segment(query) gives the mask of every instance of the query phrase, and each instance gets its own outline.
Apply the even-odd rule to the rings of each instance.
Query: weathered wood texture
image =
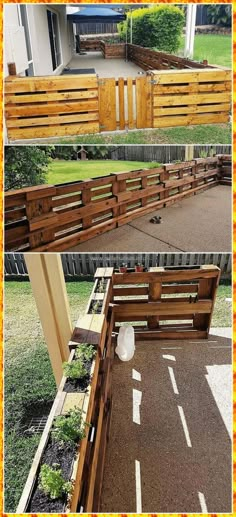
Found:
[[[155,267],[146,272],[140,273],[131,272],[125,273],[113,273],[113,312],[116,325],[125,322],[131,322],[135,329],[136,339],[199,339],[208,337],[216,293],[220,277],[220,269],[214,265],[207,266],[175,268],[159,268]]]
[[[99,130],[98,95],[98,80],[95,74],[89,75],[58,76],[40,77],[8,77],[5,83],[5,107],[6,121],[8,132],[9,140],[39,138],[92,133],[97,133]]]
[[[217,156],[219,157],[220,177],[220,184],[232,186],[232,163],[231,156],[227,154]]]
[[[100,49],[102,52],[104,58],[107,59],[116,59],[114,58],[124,59],[126,55],[126,45],[123,43],[114,43],[110,44],[106,42],[102,41],[100,43]]]
[[[156,168],[114,174],[89,180],[53,186],[48,185],[28,188],[5,193],[5,251],[27,251],[31,250],[44,251],[61,251],[86,240],[127,223],[135,218],[157,209],[165,207],[185,197],[191,196],[219,184],[221,177],[221,159],[219,155],[212,158],[197,159],[179,164],[169,164]],[[230,163],[231,157],[225,155],[223,163]],[[223,165],[223,173],[226,173]]]
[[[197,69],[191,71],[186,69],[177,71],[170,70],[164,71],[155,71],[151,72],[152,82],[152,106],[153,122],[152,127],[156,128],[202,124],[225,123],[229,121],[229,117],[231,106],[231,91],[232,87],[231,78],[231,71],[227,70],[213,69],[208,69],[203,70]]]

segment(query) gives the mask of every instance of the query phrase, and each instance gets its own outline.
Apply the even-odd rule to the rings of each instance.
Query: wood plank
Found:
[[[87,122],[79,124],[57,125],[49,127],[45,126],[45,127],[24,128],[20,129],[14,128],[8,128],[8,135],[10,140],[43,138],[49,137],[64,136],[70,136],[82,134],[86,134],[95,133],[99,132],[99,126],[98,122]]]
[[[208,335],[207,331],[198,331],[194,329],[192,330],[176,330],[175,331],[171,330],[167,331],[162,330],[150,331],[149,332],[145,331],[136,332],[135,337],[136,341],[140,341],[151,340],[155,339],[156,340],[160,339],[161,340],[168,339],[172,340],[197,339],[195,340],[202,339],[207,339]]]
[[[197,115],[199,114],[193,115],[187,115],[186,117],[182,116],[168,116],[164,117],[154,118],[154,128],[169,127],[191,125],[221,123],[227,123],[229,120],[229,114],[224,112],[220,114],[219,113],[215,114]]]
[[[62,115],[46,117],[26,118],[19,119],[17,118],[12,118],[8,119],[7,124],[8,128],[14,128],[34,126],[50,126],[60,124],[66,124],[83,122],[94,121],[98,120],[98,112],[91,112],[93,113],[88,113],[72,115]]]
[[[88,99],[98,99],[98,88],[95,89],[88,90],[74,91],[60,92],[56,91],[52,93],[40,93],[16,95],[10,95],[6,94],[4,98],[5,100],[5,105],[8,109],[10,103],[16,105],[23,104],[29,104],[32,106],[36,103],[44,103],[49,102],[77,100]]]
[[[149,76],[142,76],[136,78],[136,119],[137,129],[148,128],[152,128],[152,113],[151,90],[151,81]]]
[[[167,94],[195,93],[208,92],[214,92],[231,91],[231,82],[217,82],[215,83],[200,83],[172,85],[153,85],[153,91],[154,95]]]
[[[115,316],[117,315],[121,316],[123,315],[132,317],[132,315],[138,315],[142,316],[151,315],[163,316],[170,315],[179,315],[183,316],[183,320],[185,314],[192,314],[194,309],[194,314],[210,314],[212,307],[212,300],[200,300],[195,303],[183,302],[169,302],[164,304],[160,303],[151,302],[147,303],[133,304],[128,303],[124,306],[120,305],[116,305],[113,309]]]
[[[96,74],[65,76],[52,76],[19,78],[15,78],[5,82],[5,94],[14,93],[25,93],[34,92],[39,93],[40,91],[45,92],[43,91],[49,92],[54,90],[58,91],[67,90],[76,90],[88,88],[96,88],[98,85],[98,80]]]
[[[196,94],[188,95],[189,94],[181,95],[170,95],[155,96],[153,100],[154,107],[172,106],[185,105],[198,104],[225,103],[230,103],[231,97],[231,93],[229,92],[223,93]]]
[[[129,77],[128,79],[127,77],[127,95],[128,113],[128,127],[129,129],[133,129],[134,127],[134,123],[133,104],[133,79]]]
[[[111,131],[116,130],[116,80],[113,78],[104,78],[99,80],[99,122],[101,131]]]
[[[61,103],[55,102],[51,104],[47,103],[44,103],[40,105],[36,104],[33,104],[21,106],[6,106],[5,111],[7,117],[26,117],[31,119],[31,117],[42,115],[56,114],[58,115],[64,113],[77,113],[94,111],[98,111],[98,100],[97,99],[89,101],[88,100],[76,102],[70,102],[66,101]],[[19,119],[19,126],[21,122]]]
[[[176,72],[172,70],[158,71],[157,73],[153,73],[153,78],[156,82],[158,84],[189,83],[224,81],[231,81],[231,77],[232,75],[230,70],[209,69],[201,70],[202,69],[191,71],[191,72],[187,69]]]
[[[207,113],[220,112],[220,113],[225,111],[228,112],[230,111],[231,105],[226,103],[222,104],[216,104],[205,106],[207,105],[199,106],[194,105],[192,106],[186,106],[182,108],[181,107],[165,108],[154,108],[153,113],[154,113],[154,117],[161,116],[181,114],[185,114],[190,113],[190,114],[199,113]]]
[[[124,80],[123,78],[119,78],[118,81],[118,89],[119,107],[119,128],[120,130],[124,130],[125,128],[125,111],[124,92]]]

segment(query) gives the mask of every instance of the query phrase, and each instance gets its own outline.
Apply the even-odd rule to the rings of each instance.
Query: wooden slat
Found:
[[[104,78],[99,80],[99,117],[100,129],[103,131],[111,131],[116,130],[116,82],[114,78]]]
[[[90,75],[86,75],[79,75],[56,76],[34,77],[22,78],[16,78],[5,81],[5,90],[6,94],[13,93],[24,93],[29,94],[29,92],[35,92],[38,94],[40,91],[43,92],[70,90],[78,90],[88,88],[96,88],[98,82],[96,74]]]
[[[51,103],[34,104],[30,104],[30,118],[35,116],[53,114],[73,113],[77,113],[93,111],[98,111],[98,100],[97,99],[89,101],[87,100],[82,100],[78,102],[75,101],[71,102],[65,101],[60,103],[56,102]],[[29,105],[25,105],[23,106],[6,106],[5,111],[7,116],[16,117],[29,117]],[[19,124],[22,122],[19,120]]]
[[[189,70],[184,70],[173,72],[173,70],[159,71],[157,73],[153,72],[153,76],[156,84],[171,84],[203,82],[227,81],[231,81],[231,75],[232,75],[230,70],[209,69],[207,70],[195,70],[190,72]]]
[[[229,114],[224,112],[222,113],[201,115],[195,114],[197,115],[186,115],[186,117],[182,116],[169,116],[157,118],[154,118],[153,127],[156,128],[167,127],[171,127],[185,125],[211,124],[216,123],[227,123],[229,120]]]
[[[5,94],[5,104],[7,108],[12,104],[16,105],[23,104],[31,104],[33,107],[35,103],[45,103],[53,101],[53,102],[60,101],[80,100],[97,99],[98,97],[98,89],[92,89],[90,90],[84,90],[61,92],[56,91],[52,93],[41,93],[27,94],[15,95]]]
[[[151,87],[151,80],[149,76],[136,77],[136,119],[137,129],[146,128],[152,128],[152,110]]]
[[[120,130],[124,130],[125,128],[125,110],[124,91],[124,80],[123,78],[119,78],[118,81],[118,89],[119,107],[119,128]]]
[[[227,93],[191,94],[193,95],[184,94],[186,95],[158,96],[160,95],[154,97],[154,107],[161,106],[161,107],[166,106],[190,105],[192,104],[197,105],[202,104],[225,103],[229,103],[231,99],[231,94],[227,92]]]
[[[128,113],[128,127],[129,129],[133,129],[134,128],[134,124],[133,105],[133,79],[129,77],[128,79],[127,77],[127,95]]]
[[[223,104],[216,104],[205,106],[207,105],[197,106],[195,105],[190,107],[190,106],[165,108],[154,108],[153,112],[154,116],[155,117],[160,116],[173,115],[180,114],[178,115],[185,114],[204,113],[225,112],[225,111],[229,113],[230,109],[230,104],[225,103]]]
[[[98,122],[87,122],[79,124],[76,123],[67,125],[60,125],[40,127],[28,128],[16,129],[18,128],[9,128],[8,133],[9,139],[17,140],[18,139],[27,139],[41,138],[61,136],[71,136],[75,135],[84,134],[95,133],[99,131],[99,126]]]
[[[93,113],[80,114],[72,115],[54,116],[30,118],[24,118],[20,119],[16,118],[12,118],[8,119],[8,128],[20,127],[37,126],[45,126],[49,125],[50,126],[60,124],[66,124],[83,122],[92,121],[98,121],[98,113],[92,112]]]

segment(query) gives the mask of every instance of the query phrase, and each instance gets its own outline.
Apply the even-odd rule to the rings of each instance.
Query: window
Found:
[[[24,27],[25,33],[25,37],[26,45],[28,60],[28,69],[25,70],[25,75],[28,76],[34,76],[34,72],[33,59],[32,53],[31,40],[29,26],[27,10],[27,6],[25,5],[18,5],[19,23]]]
[[[60,43],[59,30],[58,15],[55,13],[49,10],[47,10],[48,27],[49,33],[50,44],[52,60],[52,66],[54,71],[59,65],[60,65],[62,61],[61,56],[61,50]]]

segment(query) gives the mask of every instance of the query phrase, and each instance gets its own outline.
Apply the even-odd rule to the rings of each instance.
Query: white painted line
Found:
[[[202,513],[207,514],[208,512],[206,503],[204,494],[200,492],[198,492],[198,495],[201,508]]]
[[[132,369],[132,379],[134,380],[141,381],[141,374],[137,371],[134,369]]]
[[[180,416],[184,431],[186,440],[188,447],[192,447],[191,441],[190,439],[189,432],[186,421],[184,413],[182,406],[178,406],[178,408]]]
[[[134,389],[133,390],[133,422],[139,425],[141,424],[140,417],[140,406],[142,398],[142,392],[138,390]]]
[[[165,350],[171,350],[182,349],[182,347],[163,347],[160,349]]]
[[[175,377],[173,368],[172,367],[168,367],[169,372],[172,385],[174,393],[178,395],[179,395],[179,392],[177,386]]]
[[[221,346],[211,346],[208,348],[213,349],[221,349],[224,348],[222,349],[226,348],[231,350],[231,346],[223,345]]]
[[[177,361],[176,360],[175,356],[171,355],[164,355],[162,356],[165,360],[166,359],[173,361]]]
[[[135,461],[135,471],[136,489],[136,512],[138,513],[142,513],[142,504],[141,485],[141,475],[140,462],[136,460]]]
[[[199,341],[189,341],[190,344],[206,344],[206,338],[205,340]],[[217,343],[217,340],[212,341],[208,340],[207,339],[207,344],[210,343]]]

